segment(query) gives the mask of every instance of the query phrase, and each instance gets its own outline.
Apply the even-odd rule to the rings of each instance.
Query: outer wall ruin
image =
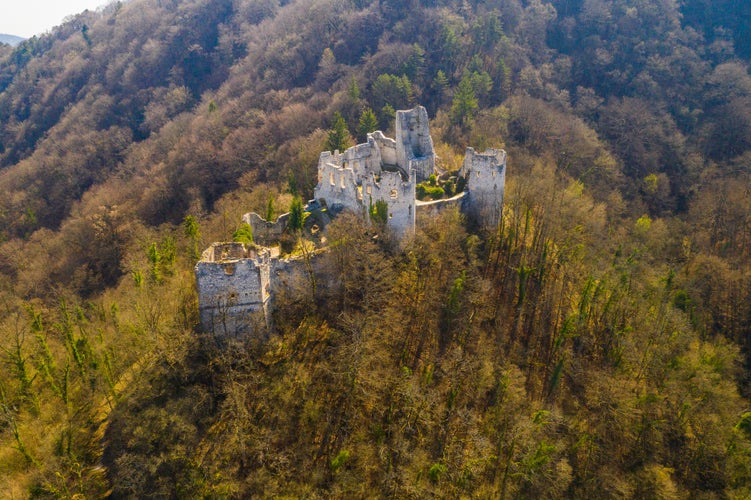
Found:
[[[322,152],[319,159],[318,182],[314,192],[316,205],[326,206],[332,213],[348,208],[369,221],[371,211],[378,201],[384,202],[388,208],[386,223],[400,240],[414,233],[417,211],[430,215],[456,205],[482,228],[492,229],[499,223],[502,212],[506,165],[506,153],[498,148],[479,153],[468,147],[459,176],[466,180],[464,191],[453,198],[428,202],[416,200],[416,185],[428,179],[435,171],[435,155],[426,109],[418,105],[415,109],[396,112],[396,139],[386,138],[380,130],[368,135],[367,142],[343,151]],[[281,261],[267,248],[237,243],[215,243],[205,251],[195,268],[201,320],[204,331],[222,335],[268,331],[269,313],[275,288],[287,286],[293,276],[301,274],[301,261],[292,259]],[[285,232],[287,213],[273,223],[266,221],[253,212],[243,216],[243,220],[252,226],[256,240],[267,244],[279,238]]]
[[[464,205],[464,209],[467,214],[487,228],[493,228],[499,223],[502,212],[502,208],[505,185],[506,157],[506,151],[498,149],[490,149],[482,153],[476,153],[473,148],[467,148],[464,163],[459,175],[467,180],[466,189],[467,196]]]
[[[195,267],[201,324],[205,330],[222,335],[231,335],[248,330],[258,331],[258,326],[267,324],[270,293],[271,250],[263,247],[247,246],[241,243],[216,243],[203,252],[202,257]]]

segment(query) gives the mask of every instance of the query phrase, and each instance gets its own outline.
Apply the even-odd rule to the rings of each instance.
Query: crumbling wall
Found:
[[[242,216],[242,221],[250,225],[252,229],[253,239],[254,242],[261,245],[269,245],[278,241],[285,231],[290,213],[281,214],[275,222],[269,222],[253,211]]]
[[[505,187],[506,151],[499,149],[489,149],[482,153],[478,153],[471,147],[466,150],[465,160],[460,173],[467,181],[466,186],[467,196],[465,200],[465,212],[484,228],[493,228],[499,223],[502,212],[503,197]]]
[[[395,140],[387,137],[380,131],[376,131],[368,135],[368,142],[373,144],[378,151],[380,158],[380,162],[376,164],[371,164],[371,170],[380,169],[382,165],[398,165],[397,152],[397,145]]]
[[[349,148],[338,158],[341,162],[331,162],[343,168],[352,170],[355,176],[356,183],[360,183],[362,178],[370,171],[380,165],[381,161],[380,153],[376,145],[369,138],[368,142]]]
[[[435,170],[435,156],[433,143],[430,133],[427,111],[424,107],[418,106],[410,110],[401,110],[396,112],[396,147],[397,165],[409,172],[415,172],[417,182],[424,182]]]
[[[325,200],[327,206],[335,210],[347,208],[359,213],[362,205],[362,195],[359,189],[355,173],[352,168],[348,168],[342,165],[343,156],[338,154],[333,155],[329,152],[325,152],[320,155],[318,171],[319,175],[319,181],[315,189],[315,198]]]
[[[407,181],[403,180],[401,173],[397,172],[382,171],[379,179],[373,173],[363,185],[364,195],[370,204],[375,205],[377,201],[384,201],[388,206],[387,225],[401,238],[414,232],[415,220],[415,188],[414,175]]]
[[[240,243],[215,243],[204,252],[201,260],[195,265],[195,272],[199,303],[199,310],[201,322],[204,331],[220,335],[233,335],[251,330],[257,331],[259,327],[265,327],[268,313],[268,304],[270,296],[270,285],[271,253],[269,249],[252,245],[248,246]]]
[[[466,191],[456,195],[451,198],[427,201],[416,200],[415,204],[416,210],[416,216],[420,217],[424,216],[429,217],[433,217],[448,209],[455,208],[462,209],[467,195]]]

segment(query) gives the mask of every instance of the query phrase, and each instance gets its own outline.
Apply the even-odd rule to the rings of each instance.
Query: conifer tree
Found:
[[[343,151],[351,144],[349,131],[346,122],[340,113],[336,112],[334,115],[334,123],[332,129],[329,130],[326,145],[326,149],[333,152],[334,150]]]
[[[290,209],[290,214],[287,225],[288,228],[293,231],[299,231],[302,229],[304,222],[304,208],[302,202],[301,196],[295,196],[292,201]]]
[[[466,73],[458,85],[454,96],[451,108],[451,119],[454,124],[463,124],[472,118],[479,105],[477,99],[475,91],[473,87],[471,77]]]
[[[365,108],[360,116],[358,125],[357,129],[358,139],[364,141],[367,136],[367,134],[373,132],[377,129],[378,123],[377,117],[371,108]]]

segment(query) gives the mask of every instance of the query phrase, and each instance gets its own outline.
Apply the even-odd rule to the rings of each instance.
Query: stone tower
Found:
[[[424,107],[419,106],[409,110],[401,110],[396,112],[396,162],[398,166],[408,173],[414,172],[418,183],[428,179],[435,169],[435,156],[433,142],[430,134],[427,111]]]
[[[263,331],[268,323],[270,292],[271,249],[238,243],[215,243],[203,252],[201,260],[195,265],[195,271],[199,303],[200,318],[204,331],[222,336]]]
[[[465,160],[459,174],[467,180],[465,189],[467,193],[464,203],[464,211],[485,229],[492,229],[499,223],[502,212],[503,198],[505,183],[506,161],[506,151],[499,149],[489,149],[482,153],[478,153],[471,147],[466,150]]]

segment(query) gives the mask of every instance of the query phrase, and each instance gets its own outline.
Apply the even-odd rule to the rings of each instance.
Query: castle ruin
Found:
[[[259,331],[258,325],[268,325],[271,281],[272,249],[239,243],[214,243],[205,251],[195,268],[199,305],[200,320],[204,330],[221,335],[229,335],[248,330]]]
[[[415,231],[416,213],[430,215],[450,207],[457,207],[481,227],[491,229],[497,226],[501,217],[505,180],[506,152],[497,148],[478,153],[468,147],[463,165],[457,175],[463,179],[464,190],[451,198],[425,202],[416,199],[416,186],[436,173],[436,158],[425,108],[419,106],[411,110],[396,112],[395,139],[387,138],[380,130],[367,135],[367,141],[343,151],[322,152],[319,158],[317,184],[312,205],[326,207],[332,215],[342,210],[351,210],[369,221],[377,205],[388,207],[384,222],[402,242]],[[225,335],[251,330],[258,331],[258,326],[267,327],[275,280],[284,283],[279,274],[294,272],[294,266],[300,264],[289,260],[279,267],[279,258],[267,248],[237,243],[215,243],[204,252],[195,269],[202,327],[205,331]],[[286,226],[286,213],[275,222],[266,221],[253,212],[243,216],[243,221],[251,224],[257,242],[261,240],[266,244],[282,235]]]
[[[427,112],[422,106],[396,113],[396,139],[387,138],[379,131],[367,135],[367,142],[348,149],[344,152],[323,152],[318,161],[319,182],[315,189],[315,198],[333,210],[349,209],[367,216],[378,201],[384,202],[388,208],[387,223],[399,238],[414,232],[416,208],[415,191],[416,184],[424,181],[435,172],[435,154],[429,130]]]

